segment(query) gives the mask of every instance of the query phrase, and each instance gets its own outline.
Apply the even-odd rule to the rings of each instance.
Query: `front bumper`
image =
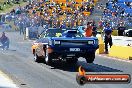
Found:
[[[81,47],[79,48],[80,49],[80,51],[70,51],[70,48],[76,48],[76,47],[52,47],[50,46],[52,48],[52,52],[51,52],[52,56],[54,56],[56,59],[57,57],[61,57],[61,58],[67,58],[67,57],[70,58],[71,57],[72,58],[72,57],[76,57],[76,58],[83,57],[87,56],[88,54],[90,54],[90,53],[95,53],[96,50],[98,49],[98,46],[97,47]],[[78,48],[78,47],[77,47]]]

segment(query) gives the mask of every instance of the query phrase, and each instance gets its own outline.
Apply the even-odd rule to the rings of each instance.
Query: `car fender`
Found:
[[[44,56],[45,56],[44,47],[43,49],[43,44],[39,44],[39,45],[36,49],[35,51],[36,53],[39,57]]]

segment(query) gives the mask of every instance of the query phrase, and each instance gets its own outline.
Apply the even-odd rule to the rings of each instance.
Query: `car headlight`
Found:
[[[54,40],[54,45],[58,45],[62,43],[59,41]]]
[[[89,44],[94,44],[94,41],[93,40],[89,40],[88,43]]]
[[[95,44],[99,45],[97,44],[99,44],[99,40],[95,40]]]
[[[52,41],[49,41],[49,45],[52,45]]]

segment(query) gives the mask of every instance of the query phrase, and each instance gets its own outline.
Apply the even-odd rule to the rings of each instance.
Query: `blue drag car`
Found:
[[[61,61],[65,61],[69,63],[77,63],[79,57],[82,57],[86,59],[87,63],[93,63],[93,62],[95,58],[95,53],[99,46],[98,45],[98,39],[95,37],[84,37],[78,30],[72,29],[54,29],[52,28],[47,30],[40,35],[40,39],[36,40],[33,45],[36,45],[35,49],[34,47],[33,50],[34,58],[36,62],[44,61],[47,64],[51,64],[55,61],[57,60]]]

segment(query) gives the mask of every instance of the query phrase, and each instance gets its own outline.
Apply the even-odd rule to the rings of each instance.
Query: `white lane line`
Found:
[[[16,86],[17,85],[13,83],[13,82],[7,75],[0,71],[0,88],[19,88]]]
[[[120,61],[130,63],[132,63],[130,60],[125,60],[118,58],[108,56],[96,54],[98,56],[104,57],[110,59]]]

